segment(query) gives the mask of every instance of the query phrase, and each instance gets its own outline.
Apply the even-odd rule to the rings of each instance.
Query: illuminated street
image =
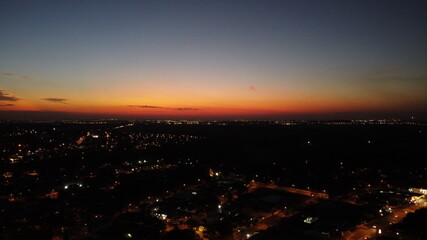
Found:
[[[375,219],[367,223],[357,226],[357,229],[351,232],[344,234],[344,239],[350,240],[369,239],[379,234],[379,230],[381,229],[381,234],[386,235],[396,235],[396,233],[392,233],[389,229],[390,227],[390,223],[393,224],[400,222],[408,213],[414,212],[419,209],[425,207],[424,205],[412,204],[403,208],[393,209],[392,213],[386,216]]]

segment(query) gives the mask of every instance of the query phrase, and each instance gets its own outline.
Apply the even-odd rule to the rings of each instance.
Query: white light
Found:
[[[250,234],[246,234],[246,237],[249,239],[251,235]]]
[[[65,184],[64,189],[68,189],[68,185],[66,185]]]
[[[382,230],[380,228],[378,231],[378,234],[382,234]]]

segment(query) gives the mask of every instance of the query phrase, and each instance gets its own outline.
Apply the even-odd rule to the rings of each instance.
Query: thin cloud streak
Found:
[[[171,109],[181,111],[197,111],[201,109],[193,108],[169,108]]]
[[[201,109],[196,108],[177,108],[165,107],[159,106],[143,105],[127,105],[130,107],[137,108],[154,109],[165,109],[169,110],[184,111],[197,111]]]
[[[43,100],[55,103],[67,104],[67,99],[61,98],[45,98],[41,99]]]
[[[0,104],[0,107],[8,107],[15,106],[15,104]]]
[[[17,101],[20,99],[12,95],[6,91],[4,90],[0,90],[0,101]]]
[[[32,80],[36,78],[30,76],[24,75],[19,74],[11,73],[2,72],[1,75],[3,76],[16,78],[24,80]]]
[[[144,105],[128,105],[129,107],[140,108],[156,109],[160,108],[161,109],[165,107],[162,107],[158,106]]]

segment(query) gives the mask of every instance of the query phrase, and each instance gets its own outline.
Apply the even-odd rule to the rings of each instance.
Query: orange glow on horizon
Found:
[[[381,106],[381,102],[342,102],[332,99],[312,100],[308,101],[291,99],[288,101],[247,101],[228,103],[225,102],[216,104],[185,104],[180,105],[172,104],[167,104],[167,102],[161,102],[148,105],[142,104],[131,104],[127,105],[113,104],[109,105],[105,104],[91,104],[89,103],[76,105],[71,103],[61,104],[63,103],[49,103],[39,102],[39,104],[31,104],[27,102],[23,102],[18,105],[11,107],[0,107],[1,111],[43,111],[62,112],[78,114],[88,114],[125,116],[134,117],[156,117],[167,118],[168,116],[185,118],[188,117],[202,117],[253,116],[269,116],[289,114],[318,114],[338,112],[365,111],[382,110]]]
[[[50,93],[45,93],[38,96],[31,96],[21,100],[21,95],[20,99],[9,106],[0,106],[0,111],[26,111],[59,112],[87,115],[110,115],[119,117],[168,118],[220,118],[224,117],[249,118],[265,118],[277,116],[303,114],[301,115],[318,114],[325,114],[345,112],[369,112],[393,110],[395,103],[391,100],[360,93],[347,96],[330,94],[321,91],[317,92],[312,91],[307,92],[301,91],[285,92],[273,89],[254,88],[236,89],[229,89],[210,91],[189,91],[191,90],[173,92],[172,89],[147,92],[146,94],[139,94],[143,90],[135,89],[126,90],[122,89],[110,89],[110,91],[101,88],[95,91],[82,91],[77,95],[69,93],[57,94],[65,98],[51,98],[47,100],[40,96],[56,96]]]

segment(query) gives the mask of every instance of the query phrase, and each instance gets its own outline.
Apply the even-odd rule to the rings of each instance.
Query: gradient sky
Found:
[[[90,114],[142,118],[215,118],[219,119],[240,118],[257,119],[280,118],[362,118],[370,114],[377,117],[403,117],[414,116],[419,119],[427,119],[427,1],[361,1],[267,1],[234,0],[226,1],[118,1],[15,1],[3,0],[0,4],[0,119],[11,119],[19,112],[30,113],[29,118],[39,113],[60,112],[83,116]]]

